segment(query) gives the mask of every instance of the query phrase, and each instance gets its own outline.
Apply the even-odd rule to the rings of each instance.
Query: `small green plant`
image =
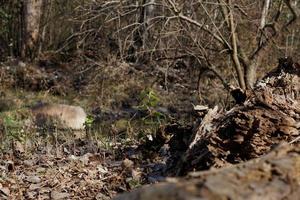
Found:
[[[141,123],[142,131],[140,131],[139,136],[140,139],[154,135],[161,124],[165,123],[167,119],[167,116],[163,113],[158,110],[160,102],[161,101],[159,95],[152,89],[147,89],[143,90],[140,95],[140,105],[137,107],[140,111],[148,113],[147,114],[144,118],[143,116]]]
[[[160,98],[159,97],[155,91],[151,89],[146,89],[142,91],[140,95],[141,104],[139,106],[140,110],[141,109],[147,110],[155,107],[158,106],[159,102],[160,102]]]
[[[165,114],[162,113],[157,110],[158,106],[159,106],[160,100],[159,95],[152,89],[147,89],[143,91],[142,91],[140,95],[140,104],[138,107],[138,109],[142,111],[146,111],[148,114],[147,116],[143,118],[143,119],[145,123],[150,125],[153,124],[162,123],[160,122],[166,119],[166,118]]]
[[[141,186],[141,184],[140,180],[130,179],[128,180],[127,181],[127,182],[130,188],[133,189]]]
[[[6,113],[1,116],[3,119],[3,124],[5,128],[5,133],[6,137],[11,139],[15,139],[22,142],[23,141],[24,141],[26,137],[25,132],[23,128],[23,123],[17,119],[16,115],[15,115],[12,113]]]
[[[93,116],[87,116],[86,120],[85,121],[85,127],[86,129],[90,129],[91,128],[93,124],[95,119],[94,118]]]
[[[0,30],[1,35],[2,34],[4,34],[8,33],[8,28],[7,24],[9,23],[10,17],[8,13],[2,8],[0,8],[0,24],[2,24],[2,26]]]

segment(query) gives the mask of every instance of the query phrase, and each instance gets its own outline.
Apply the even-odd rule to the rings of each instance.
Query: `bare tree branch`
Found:
[[[260,25],[260,29],[263,29],[265,26],[268,14],[271,1],[272,0],[265,0],[264,3],[263,9],[262,12],[261,20]]]
[[[237,36],[236,34],[235,25],[233,17],[233,12],[232,1],[230,0],[228,0],[229,12],[228,10],[229,16],[230,25],[232,44],[233,50],[232,54],[232,58],[234,63],[235,68],[238,78],[239,84],[242,90],[245,90],[246,88],[245,80],[244,79],[244,75],[238,56]]]
[[[296,6],[293,6],[290,1],[291,0],[284,0],[292,15],[292,17],[283,27],[284,29],[288,27],[291,24],[296,21],[297,17],[298,19],[299,12]]]
[[[189,17],[188,17],[181,13],[172,0],[167,0],[170,5],[172,6],[172,10],[175,15],[180,19],[188,22],[194,25],[204,31],[210,35],[226,48],[231,49],[231,47],[227,41],[223,38],[206,27],[205,25],[201,24],[195,20],[194,20]]]

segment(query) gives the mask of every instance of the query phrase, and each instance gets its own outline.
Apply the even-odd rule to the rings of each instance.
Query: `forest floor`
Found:
[[[0,131],[1,135],[0,188],[0,199],[109,199],[122,192],[131,190],[144,184],[157,182],[165,179],[165,174],[168,157],[166,153],[171,146],[167,144],[173,134],[178,133],[180,138],[185,138],[178,148],[184,150],[187,144],[183,142],[190,136],[198,119],[192,107],[200,101],[206,104],[230,105],[230,100],[228,95],[224,93],[222,86],[216,87],[218,81],[212,76],[206,92],[212,96],[200,97],[197,88],[198,74],[180,65],[170,68],[160,68],[156,66],[131,65],[117,62],[111,63],[85,62],[80,65],[78,61],[63,64],[41,60],[34,64],[26,64],[17,60],[10,60],[1,64],[0,71],[1,94],[0,101]],[[75,136],[75,132],[58,130],[44,133],[32,126],[32,119],[29,108],[39,101],[51,103],[61,103],[81,106],[86,110],[89,116],[90,124],[80,137]],[[220,95],[215,92],[208,91],[213,87]]]
[[[291,71],[295,71],[293,80],[299,80],[299,64],[284,65],[272,74],[287,70],[285,76],[266,78],[268,84],[262,83],[255,94],[249,93],[248,103],[234,106],[233,100],[214,76],[208,74],[199,81],[199,72],[191,70],[181,63],[166,67],[138,65],[116,62],[75,61],[64,63],[44,60],[31,64],[12,59],[0,64],[0,138],[1,142],[0,163],[0,199],[110,199],[121,193],[132,190],[141,186],[167,180],[176,181],[167,177],[186,173],[185,169],[192,168],[188,171],[208,169],[210,164],[224,166],[246,161],[264,154],[280,141],[295,140],[296,134],[287,135],[299,128],[297,114],[295,120],[284,120],[288,115],[282,113],[287,112],[296,113],[298,102],[294,102],[287,108],[281,110],[276,107],[284,105],[281,93],[291,95],[284,99],[298,98],[299,88],[297,82],[288,83]],[[87,111],[86,130],[79,131],[54,129],[38,129],[34,124],[30,108],[38,102],[59,103],[81,106]],[[203,105],[213,109],[209,109],[207,114],[195,110],[195,105]],[[279,94],[278,101],[267,98],[269,94]],[[298,151],[295,147],[291,152],[296,155]],[[137,190],[137,195],[143,194],[143,190]],[[270,126],[275,130],[274,134],[269,131]],[[195,141],[195,148],[190,148],[193,141]],[[266,179],[266,186],[273,179]],[[291,163],[299,160],[291,158]],[[286,165],[278,165],[279,170]],[[285,167],[296,168],[291,164]],[[239,174],[248,173],[237,170]],[[279,174],[270,170],[274,176]],[[214,174],[213,170],[205,174]],[[153,191],[153,195],[161,195]],[[230,112],[225,112],[233,106]],[[244,141],[245,133],[248,139]],[[250,183],[253,177],[249,176]],[[170,188],[175,187],[171,183]],[[205,133],[210,130],[210,134]]]

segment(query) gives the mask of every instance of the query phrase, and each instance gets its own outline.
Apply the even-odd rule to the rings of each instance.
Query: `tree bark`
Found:
[[[300,192],[300,145],[293,146],[284,144],[263,157],[237,165],[223,169],[200,172],[195,172],[190,174],[184,178],[174,178],[166,183],[161,183],[150,186],[145,186],[132,192],[118,196],[114,200],[150,200],[154,199],[167,200],[176,200],[203,199],[212,200],[235,199],[298,199]]]
[[[24,0],[23,4],[22,13],[22,37],[21,58],[25,60],[32,59],[36,56],[38,48],[39,35],[40,29],[40,20],[42,8],[43,1],[41,0]]]

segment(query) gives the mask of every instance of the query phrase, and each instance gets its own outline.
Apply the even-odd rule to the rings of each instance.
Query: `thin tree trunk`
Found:
[[[39,56],[42,52],[44,48],[44,44],[46,35],[46,32],[48,27],[48,23],[44,22],[44,23],[43,27],[40,27],[41,31],[40,32],[40,39],[37,53]],[[50,12],[47,8],[49,3],[48,0],[43,0],[41,13],[42,11],[41,15],[41,19],[49,20]]]
[[[261,63],[262,54],[254,58],[246,65],[245,66],[245,81],[246,86],[248,89],[253,88],[253,86],[255,83],[257,79],[256,73],[257,69],[257,68]],[[260,27],[260,35],[259,37],[261,41],[259,42],[261,43],[264,36],[263,32],[264,32],[265,25],[267,24],[267,17],[268,15],[271,2],[271,0],[265,0],[264,3],[261,16]],[[260,43],[259,45],[261,45]]]
[[[245,66],[245,81],[247,89],[249,89],[253,88],[254,85],[257,80],[257,67],[260,66],[262,58],[262,56],[258,56],[257,58],[252,60],[250,65]]]
[[[262,29],[264,28],[266,23],[267,17],[269,10],[271,2],[271,0],[265,0],[264,3],[264,4],[262,12],[260,27]]]
[[[149,37],[150,37],[149,33],[148,28],[150,24],[150,20],[153,18],[154,6],[155,0],[143,0],[142,2],[140,14],[138,19],[139,25],[139,27],[134,31],[133,36],[133,44],[129,47],[128,54],[128,59],[126,60],[133,62],[137,62],[139,61],[139,57],[145,57],[143,56],[137,56],[137,52],[141,49],[143,49],[147,48],[146,45],[147,42]]]
[[[36,56],[37,52],[39,38],[40,26],[40,21],[43,1],[41,0],[24,0],[23,4],[22,15],[23,19],[22,26],[22,39],[21,56],[23,60],[32,59]]]

